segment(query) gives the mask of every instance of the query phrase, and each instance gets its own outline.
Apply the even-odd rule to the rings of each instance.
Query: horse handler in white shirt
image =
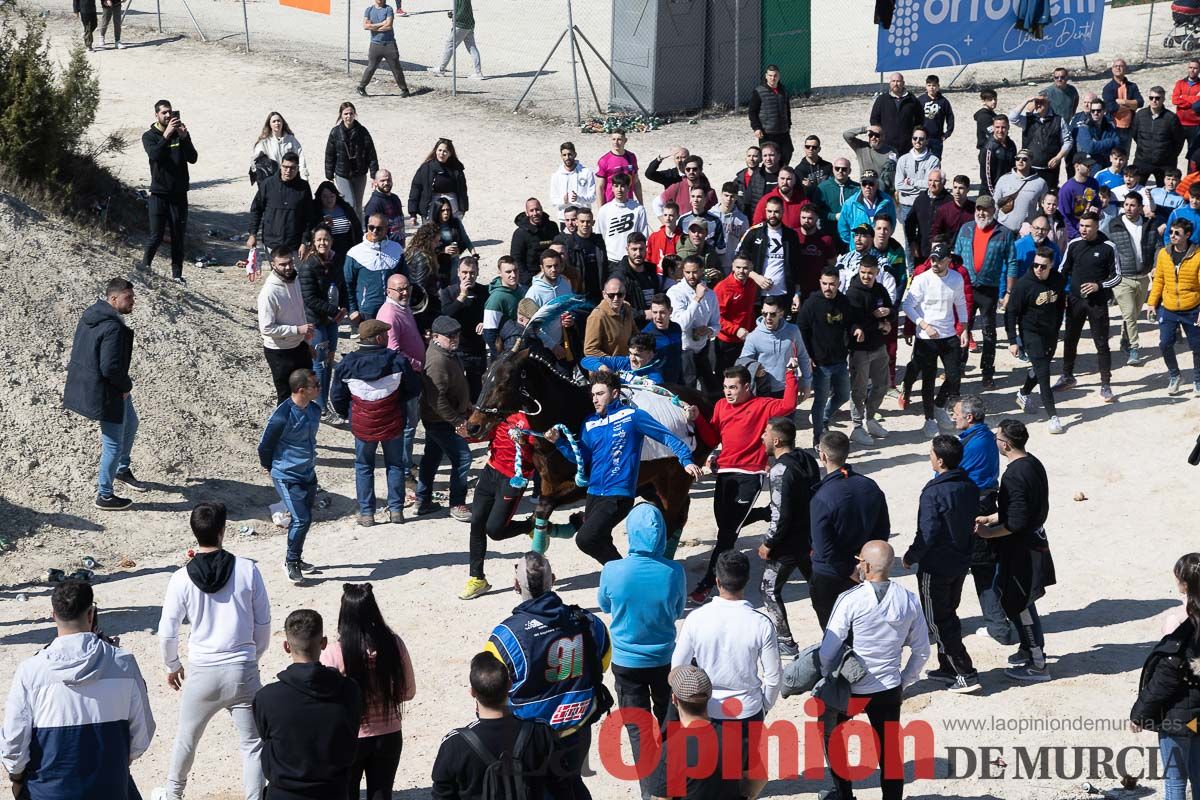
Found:
[[[917,680],[930,654],[927,625],[918,596],[888,578],[895,556],[893,548],[886,541],[875,540],[865,543],[857,557],[860,585],[842,593],[836,601],[819,650],[822,675],[829,675],[841,661],[848,640],[867,673],[850,687],[850,705],[860,708],[865,699],[865,711],[879,741],[882,800],[902,800],[904,780],[903,750],[899,724],[903,689]],[[823,796],[829,800],[853,800],[852,784],[838,774],[838,767],[845,768],[849,764],[831,765],[836,790]],[[837,727],[849,717],[836,711],[826,729],[826,736],[841,736]],[[911,651],[907,661],[901,669],[902,651],[906,646]],[[847,753],[844,740],[840,752]]]
[[[720,554],[715,570],[718,596],[686,617],[679,633],[672,658],[672,668],[694,663],[708,675],[712,684],[712,694],[708,704],[709,716],[714,724],[720,724],[724,743],[740,732],[745,797],[754,800],[766,785],[766,763],[761,750],[762,723],[766,714],[779,698],[781,682],[781,664],[774,623],[743,598],[750,575],[749,560],[743,552],[731,550]]]
[[[198,744],[210,719],[224,709],[231,714],[242,752],[244,797],[248,800],[261,799],[265,782],[261,762],[262,743],[252,712],[253,697],[261,686],[258,662],[270,644],[270,603],[262,577],[254,560],[235,556],[223,549],[227,511],[222,503],[198,503],[189,520],[198,545],[190,563],[172,575],[164,601],[158,632],[169,687],[182,693],[178,727],[165,787],[155,788],[150,800],[175,800],[182,798]],[[185,619],[190,621],[187,676],[179,656],[179,630]]]

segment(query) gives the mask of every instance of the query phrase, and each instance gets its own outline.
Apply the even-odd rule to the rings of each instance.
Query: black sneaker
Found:
[[[1051,676],[1046,666],[1038,668],[1031,662],[1027,664],[1019,667],[1013,667],[1005,670],[1004,674],[1011,679],[1023,682],[1046,682],[1051,680]]]
[[[96,508],[107,511],[112,510],[123,510],[129,508],[133,503],[132,499],[119,497],[115,494],[107,498],[97,494],[94,504]]]
[[[126,488],[135,492],[144,492],[148,490],[147,485],[136,478],[130,469],[118,470],[114,477],[115,481],[119,482]]]
[[[1011,666],[1017,667],[1022,666],[1032,661],[1032,655],[1030,650],[1022,647],[1007,657],[1007,663]]]
[[[302,573],[300,562],[290,562],[285,562],[285,572],[289,581],[296,585],[300,585],[304,583],[305,579]]]
[[[927,671],[925,677],[931,680],[947,684],[954,684],[958,676],[954,671],[950,669],[937,668],[932,670]]]
[[[301,572],[304,573],[319,573],[320,569],[317,566],[302,560],[297,562]]]
[[[969,675],[956,675],[953,683],[947,686],[947,690],[953,693],[965,694],[977,692],[983,688],[976,672]]]
[[[356,87],[356,91],[359,96],[365,97],[369,96],[366,90],[362,85]]]
[[[430,501],[425,502],[420,502],[417,507],[415,512],[417,516],[422,516],[436,513],[442,510],[441,504]]]

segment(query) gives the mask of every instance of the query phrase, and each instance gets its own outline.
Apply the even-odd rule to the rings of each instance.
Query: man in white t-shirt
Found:
[[[210,719],[223,709],[230,713],[239,739],[243,763],[243,788],[245,800],[258,800],[265,784],[261,763],[262,742],[251,710],[254,697],[261,685],[257,663],[270,644],[270,603],[261,574],[253,560],[235,556],[223,549],[227,511],[222,503],[205,503],[195,506],[189,521],[197,542],[195,557],[172,575],[163,604],[158,633],[163,660],[168,670],[166,681],[173,690],[182,692],[178,727],[165,787],[155,788],[150,800],[175,800],[182,799],[198,743]],[[180,627],[186,619],[190,623],[188,675],[186,679],[178,648]]]
[[[629,235],[636,231],[648,237],[650,233],[645,209],[640,203],[629,198],[631,180],[628,175],[617,174],[610,181],[614,199],[601,207],[596,218],[596,229],[603,239],[608,256],[610,269],[618,263],[626,251],[626,242]]]

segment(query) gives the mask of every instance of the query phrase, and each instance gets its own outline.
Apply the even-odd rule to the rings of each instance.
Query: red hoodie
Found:
[[[803,207],[811,204],[811,200],[803,195],[802,189],[798,186],[793,189],[793,197],[798,199],[790,200],[782,195],[777,188],[766,194],[761,198],[754,211],[751,225],[757,225],[765,221],[765,209],[767,201],[773,198],[779,198],[783,205],[782,221],[783,225],[797,231],[800,229],[800,212]]]
[[[749,277],[744,284],[738,282],[732,273],[712,287],[718,302],[720,322],[720,328],[717,334],[717,338],[727,343],[738,343],[737,330],[742,327],[748,332],[755,328],[755,302],[757,294],[757,286]]]
[[[761,438],[768,419],[777,416],[790,416],[795,411],[797,398],[797,380],[794,370],[786,370],[784,395],[782,399],[755,397],[736,405],[723,398],[716,403],[710,423],[701,415],[696,418],[696,432],[706,445],[714,446],[719,442],[722,446],[717,462],[719,472],[734,472],[752,474],[766,473],[767,467],[767,454]]]
[[[481,439],[471,439],[475,441],[487,441],[489,445],[489,453],[488,464],[506,477],[511,478],[515,473],[515,456],[517,444],[509,435],[509,431],[514,428],[529,429],[529,420],[523,412],[515,412],[495,426],[487,436]],[[528,479],[532,477],[534,470],[533,453],[528,434],[521,437],[520,443],[522,459],[522,477]]]

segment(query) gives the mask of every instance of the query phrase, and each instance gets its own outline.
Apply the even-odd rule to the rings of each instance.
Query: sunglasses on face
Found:
[[[625,292],[611,293],[605,292],[604,296],[609,299],[614,299],[621,298],[625,296]]]
[[[928,140],[925,137],[915,136],[911,138],[913,142],[922,143]]]
[[[836,172],[850,172],[850,167],[844,167],[834,166],[833,169]]]
[[[880,138],[880,134],[879,133],[869,132],[867,135],[868,138]]]
[[[386,226],[372,225],[368,224],[367,230],[371,232],[379,232],[386,231]]]
[[[819,150],[821,146],[817,145],[812,145],[806,144],[805,146],[804,144],[804,149],[809,150]]]
[[[1163,101],[1165,97],[1152,95],[1148,97],[1150,101]]]

